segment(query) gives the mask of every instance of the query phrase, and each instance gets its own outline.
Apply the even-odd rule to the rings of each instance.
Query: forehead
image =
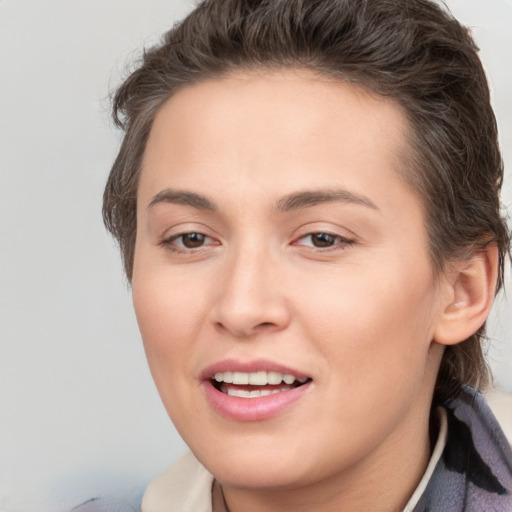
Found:
[[[156,116],[145,151],[139,193],[150,187],[155,194],[171,178],[175,187],[199,186],[206,178],[213,190],[222,182],[221,188],[230,183],[247,183],[247,187],[254,192],[261,182],[272,182],[277,189],[287,192],[290,187],[302,188],[322,185],[321,180],[326,177],[339,182],[331,185],[351,185],[361,189],[369,184],[359,183],[358,177],[372,179],[379,176],[380,185],[388,179],[398,180],[408,148],[406,138],[409,128],[406,116],[396,102],[373,93],[362,87],[303,70],[237,72],[219,80],[210,80],[183,88],[167,101]]]

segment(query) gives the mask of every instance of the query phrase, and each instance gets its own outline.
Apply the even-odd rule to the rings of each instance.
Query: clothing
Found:
[[[463,387],[457,397],[444,404],[436,411],[438,418],[438,433],[431,458],[424,475],[402,512],[512,512],[512,449],[491,411],[481,395],[469,387]],[[213,476],[188,452],[148,486],[144,495],[141,508],[141,512],[223,512],[221,504],[212,511],[212,494]],[[101,508],[102,499],[93,504],[99,508],[83,508],[83,512],[101,512],[107,508]],[[118,512],[132,512],[133,508],[126,508]],[[75,512],[82,512],[80,507]]]
[[[464,387],[456,398],[445,404],[448,422],[446,446],[426,489],[413,512],[512,512],[512,449],[490,409],[480,394],[468,387]]]

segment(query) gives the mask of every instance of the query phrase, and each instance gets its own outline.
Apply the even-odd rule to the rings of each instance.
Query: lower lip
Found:
[[[203,381],[202,387],[210,404],[217,413],[231,420],[238,421],[260,421],[272,418],[278,415],[291,406],[304,396],[310,387],[311,382],[308,382],[298,387],[285,391],[267,396],[248,398],[233,397],[222,392],[216,389],[211,381]]]

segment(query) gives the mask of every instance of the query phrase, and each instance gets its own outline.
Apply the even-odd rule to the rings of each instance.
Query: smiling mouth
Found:
[[[249,373],[241,372],[222,372],[216,373],[213,379],[211,379],[212,385],[219,391],[227,395],[240,398],[259,398],[289,391],[310,382],[312,379],[308,377],[297,377],[291,374],[285,374],[274,371],[258,371]]]

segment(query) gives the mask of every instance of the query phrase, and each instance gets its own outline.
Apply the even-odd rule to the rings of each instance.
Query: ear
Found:
[[[434,341],[442,345],[453,345],[463,341],[476,332],[485,322],[491,309],[495,294],[498,269],[498,250],[496,244],[492,243],[487,245],[484,249],[473,254],[469,260],[457,262],[451,266],[446,276],[446,284],[449,288],[446,301],[434,333]]]

